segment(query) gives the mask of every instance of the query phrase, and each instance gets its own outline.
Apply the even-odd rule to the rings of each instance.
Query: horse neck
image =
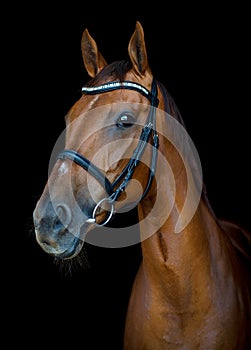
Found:
[[[229,263],[225,246],[224,237],[215,217],[206,201],[200,196],[197,208],[189,223],[185,226],[181,232],[177,233],[175,231],[177,221],[181,213],[187,193],[187,170],[184,166],[182,159],[178,156],[174,146],[170,142],[161,140],[160,145],[160,150],[169,163],[175,179],[176,188],[175,197],[173,201],[168,176],[161,174],[160,168],[157,182],[161,181],[161,186],[152,186],[151,190],[146,198],[138,206],[140,225],[140,230],[142,237],[142,243],[141,241],[143,260],[142,265],[144,269],[145,275],[148,281],[155,281],[151,285],[156,288],[164,286],[165,295],[173,295],[173,291],[177,291],[177,299],[182,300],[181,294],[186,299],[188,295],[191,295],[191,290],[199,290],[203,296],[204,289],[208,289],[209,285],[220,280],[229,274]],[[158,211],[157,216],[153,217],[148,215],[155,204],[157,190],[159,195],[158,202],[162,204],[158,206]],[[167,208],[172,206],[170,213],[166,219]]]

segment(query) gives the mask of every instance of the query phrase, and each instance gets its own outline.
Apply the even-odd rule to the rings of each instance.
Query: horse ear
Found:
[[[92,78],[96,76],[107,64],[107,63],[99,51],[96,43],[94,39],[92,38],[87,29],[85,29],[83,33],[81,43],[81,47],[82,55],[85,67],[88,73]]]
[[[129,56],[133,65],[133,67],[137,74],[141,75],[142,77],[145,73],[148,68],[149,70],[148,61],[146,47],[144,38],[144,34],[143,29],[139,21],[137,21],[136,24],[135,30],[131,38],[128,46],[128,50]]]

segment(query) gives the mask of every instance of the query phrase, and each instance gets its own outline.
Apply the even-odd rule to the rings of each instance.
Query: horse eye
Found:
[[[134,119],[131,115],[127,114],[121,114],[116,123],[116,127],[117,126],[121,128],[126,128],[130,127],[134,124],[135,120]]]

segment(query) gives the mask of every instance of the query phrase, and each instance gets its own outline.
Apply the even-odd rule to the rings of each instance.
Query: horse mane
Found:
[[[251,236],[250,232],[239,226],[231,222],[228,222],[224,220],[220,220],[216,215],[211,205],[207,195],[207,191],[205,183],[203,183],[201,198],[209,210],[215,221],[223,232],[229,241],[231,246],[233,247],[238,259],[243,267],[247,272],[249,274],[251,270]],[[186,129],[185,123],[177,106],[172,96],[167,90],[162,83],[158,82],[160,88],[164,97],[166,108],[165,106],[165,111],[178,120],[185,129]],[[249,290],[251,294],[251,284],[250,286],[246,286]],[[186,147],[184,144],[184,151],[186,154]]]
[[[122,81],[124,80],[127,72],[132,68],[132,64],[130,61],[126,60],[119,60],[121,61],[116,61],[106,66],[93,78],[85,85],[88,87],[95,86],[104,83],[104,82],[117,80]]]

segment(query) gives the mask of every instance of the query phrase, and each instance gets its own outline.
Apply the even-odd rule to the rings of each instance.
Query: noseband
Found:
[[[87,219],[86,222],[90,223],[94,223],[98,226],[104,226],[109,222],[115,212],[114,203],[125,189],[133,175],[135,169],[139,163],[142,155],[149,140],[151,135],[153,141],[152,156],[147,186],[146,187],[140,199],[140,201],[145,197],[149,190],[155,173],[157,157],[157,150],[159,145],[158,136],[156,129],[156,108],[158,105],[159,101],[157,97],[157,84],[155,79],[153,79],[151,89],[150,91],[140,84],[129,81],[122,81],[110,82],[98,86],[90,87],[82,87],[82,93],[91,95],[113,91],[113,90],[124,89],[134,90],[145,96],[150,101],[151,107],[145,124],[142,130],[138,144],[134,151],[132,156],[129,161],[120,174],[112,184],[101,170],[90,161],[82,155],[75,151],[66,149],[59,154],[58,159],[69,159],[73,161],[94,177],[102,186],[105,190],[108,196],[100,200],[95,207],[92,214],[92,218]],[[105,202],[111,205],[110,212],[105,219],[105,220],[100,223],[96,223],[96,215],[97,209]]]

